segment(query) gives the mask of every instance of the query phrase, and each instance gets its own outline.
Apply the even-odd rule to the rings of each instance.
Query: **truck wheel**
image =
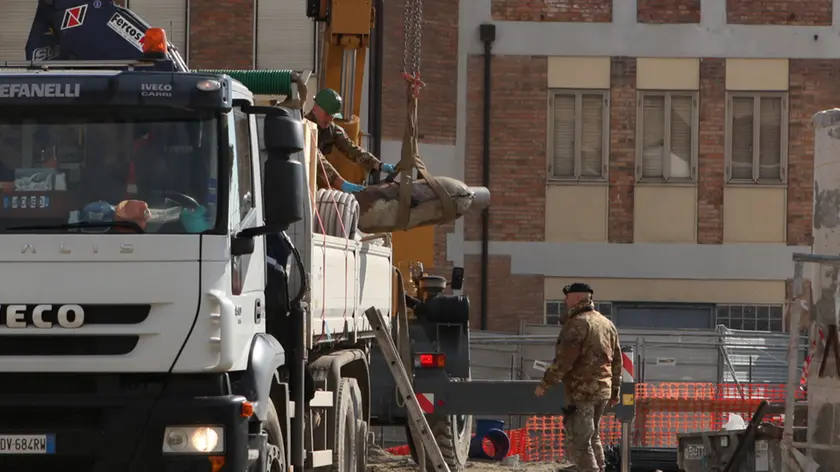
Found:
[[[367,459],[368,449],[367,444],[368,428],[368,424],[364,419],[364,413],[362,395],[356,379],[351,379],[351,401],[352,407],[356,420],[355,430],[356,438],[357,464],[356,472],[367,472]]]
[[[273,402],[269,399],[269,406],[267,418],[263,423],[263,431],[268,435],[264,472],[287,472],[284,439],[277,412]]]
[[[368,443],[369,427],[367,421],[357,420],[358,429],[357,436],[357,443],[359,454],[358,458],[357,471],[360,472],[367,472]]]
[[[472,416],[456,415],[438,418],[427,417],[427,421],[444,458],[451,470],[460,470],[464,468],[468,459],[469,445],[472,433]],[[406,435],[412,458],[416,464],[418,461],[417,454],[409,427],[406,427]],[[427,472],[434,472],[435,470],[431,463],[427,460],[426,465]]]
[[[344,378],[341,382],[334,411],[335,427],[335,435],[333,445],[333,462],[331,468],[332,472],[357,472],[358,466],[357,425],[357,418],[353,400],[356,395],[361,399],[361,394],[356,379]]]
[[[444,417],[426,416],[431,430],[446,462],[452,470],[459,470],[464,468],[467,462],[472,431],[472,416],[462,415],[452,415]],[[417,463],[418,459],[410,429],[406,425],[406,436],[412,459]],[[435,472],[434,466],[426,460],[426,468],[428,472]],[[461,379],[451,379],[456,381]]]

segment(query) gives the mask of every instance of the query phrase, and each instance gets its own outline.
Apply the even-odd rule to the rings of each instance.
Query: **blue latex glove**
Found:
[[[395,172],[396,168],[396,166],[392,164],[384,163],[381,164],[381,168],[380,170],[387,173],[391,173]]]
[[[344,181],[341,186],[341,190],[348,193],[356,193],[361,191],[364,190],[364,186],[345,181]]]

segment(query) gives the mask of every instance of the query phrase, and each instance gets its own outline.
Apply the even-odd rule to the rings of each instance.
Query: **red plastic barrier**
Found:
[[[677,437],[680,433],[720,429],[733,413],[739,415],[748,422],[761,399],[780,404],[785,398],[786,386],[778,384],[723,384],[692,382],[670,382],[652,384],[636,383],[635,399],[636,413],[632,428],[631,444],[635,446],[666,448],[676,447]],[[563,458],[563,425],[561,416],[536,416],[529,418],[525,428],[506,431],[511,440],[511,448],[508,455],[519,455],[521,460],[527,462],[552,462]],[[618,444],[621,430],[619,421],[610,414],[601,420],[601,439],[605,446]],[[409,455],[409,446],[399,446],[387,450],[393,455]],[[780,417],[767,417],[765,421],[780,423]],[[806,399],[805,392],[797,391],[797,399]],[[485,450],[493,451],[489,441],[485,441]]]

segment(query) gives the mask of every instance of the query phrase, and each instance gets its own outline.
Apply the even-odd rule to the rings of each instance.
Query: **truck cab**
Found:
[[[263,201],[264,161],[260,159],[259,138],[251,93],[241,84],[222,75],[126,70],[50,70],[0,71],[0,266],[5,274],[0,314],[0,468],[7,470],[73,465],[73,470],[212,470],[224,462],[254,466],[264,455],[260,445],[260,422],[269,412],[267,387],[285,358],[281,345],[265,333],[265,235],[283,229],[282,225],[267,226]],[[302,122],[286,109],[292,131]],[[300,202],[285,202],[292,209]]]

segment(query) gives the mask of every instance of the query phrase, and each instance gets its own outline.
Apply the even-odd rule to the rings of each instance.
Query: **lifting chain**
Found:
[[[404,46],[403,69],[404,73],[415,78],[419,78],[421,55],[422,29],[423,5],[422,0],[404,0]]]
[[[399,173],[400,177],[399,207],[396,226],[400,229],[406,229],[409,225],[414,178],[412,174],[415,168],[419,178],[426,181],[441,202],[444,221],[453,221],[457,218],[456,207],[451,197],[436,179],[428,171],[419,153],[418,132],[418,105],[419,91],[424,85],[420,77],[423,5],[421,0],[404,0],[404,43],[403,76],[406,81],[407,109],[407,118],[400,161],[394,174],[389,177],[389,181]]]

